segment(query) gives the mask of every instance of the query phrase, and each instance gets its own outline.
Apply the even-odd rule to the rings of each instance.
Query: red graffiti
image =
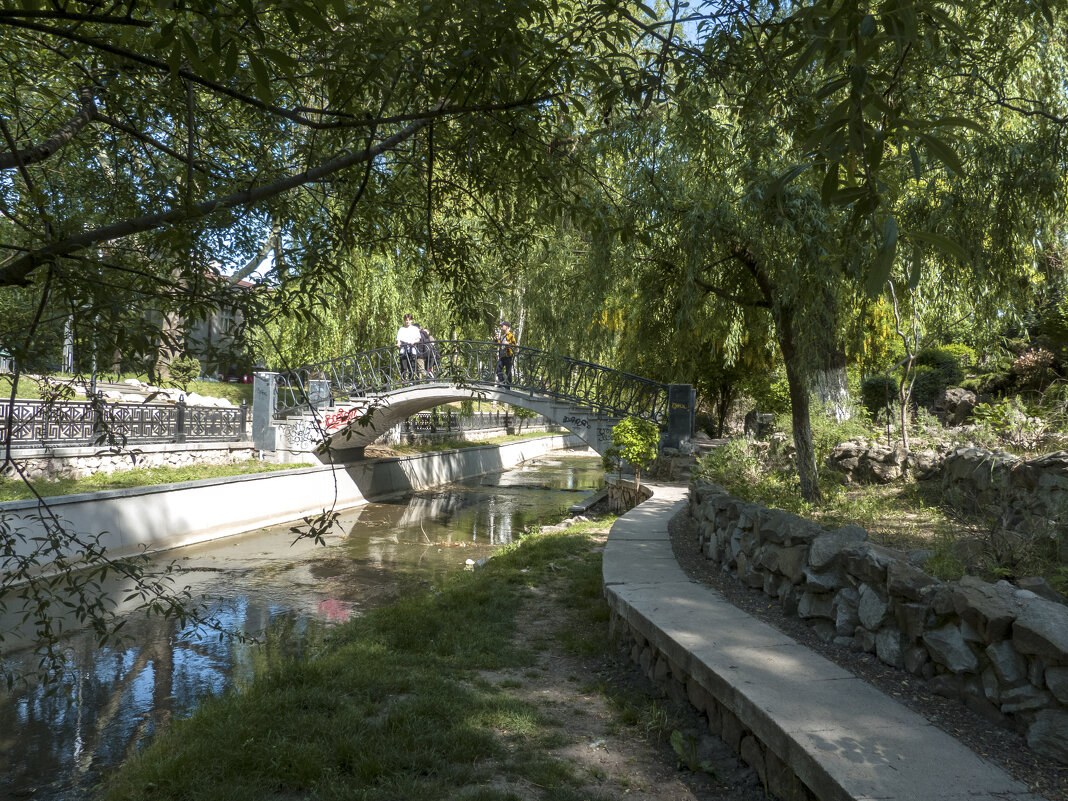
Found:
[[[359,416],[359,409],[355,408],[341,410],[333,414],[326,415],[324,419],[324,425],[327,430],[338,428],[355,418]]]

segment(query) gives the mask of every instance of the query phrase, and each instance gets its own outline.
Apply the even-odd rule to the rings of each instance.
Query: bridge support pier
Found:
[[[662,447],[678,448],[684,443],[689,441],[693,435],[696,400],[696,391],[690,384],[669,384],[668,389],[668,412],[667,431],[662,439]]]
[[[276,438],[274,424],[275,403],[277,395],[278,373],[274,372],[255,372],[254,376],[253,397],[252,436],[254,447],[260,451],[276,451]]]

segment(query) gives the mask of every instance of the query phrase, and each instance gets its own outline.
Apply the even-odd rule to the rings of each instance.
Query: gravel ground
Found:
[[[698,550],[696,523],[684,512],[671,521],[670,529],[673,548],[679,564],[692,580],[717,589],[734,605],[769,624],[898,700],[990,761],[1000,766],[1036,793],[1052,801],[1068,801],[1068,767],[1057,765],[1030,750],[1020,735],[996,725],[973,712],[958,701],[935,695],[923,679],[885,665],[872,655],[824,642],[802,620],[784,615],[778,603],[761,592],[744,586],[732,573],[724,573],[718,565],[705,558]]]

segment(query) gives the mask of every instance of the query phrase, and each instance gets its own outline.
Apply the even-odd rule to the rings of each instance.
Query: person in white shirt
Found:
[[[418,352],[418,348],[421,338],[420,328],[413,323],[413,315],[409,313],[404,315],[404,325],[397,331],[397,346],[399,350],[399,361],[402,380],[411,380],[415,377]]]

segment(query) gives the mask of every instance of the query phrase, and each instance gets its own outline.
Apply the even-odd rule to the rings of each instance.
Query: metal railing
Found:
[[[475,431],[513,427],[520,428],[529,428],[550,426],[555,424],[540,415],[522,418],[507,411],[501,411],[464,415],[451,411],[446,412],[424,411],[411,416],[401,424],[407,432],[419,434]]]
[[[182,401],[175,404],[128,404],[106,403],[101,398],[85,401],[46,401],[32,400],[0,401],[0,447],[6,446],[8,439],[8,423],[10,418],[12,448],[25,448],[39,446],[121,446],[137,444],[225,441],[240,441],[246,438],[248,415],[246,406],[228,408],[191,406]]]
[[[341,401],[377,395],[420,384],[448,384],[469,387],[476,391],[481,388],[507,388],[534,396],[565,400],[615,417],[634,416],[663,424],[667,420],[668,406],[667,385],[589,362],[521,346],[514,346],[511,380],[500,380],[498,374],[498,345],[492,342],[464,340],[443,340],[436,343],[437,355],[426,361],[422,371],[395,347],[384,347],[290,370],[279,372],[275,416],[285,416],[312,401],[323,401],[325,389],[331,400]]]

